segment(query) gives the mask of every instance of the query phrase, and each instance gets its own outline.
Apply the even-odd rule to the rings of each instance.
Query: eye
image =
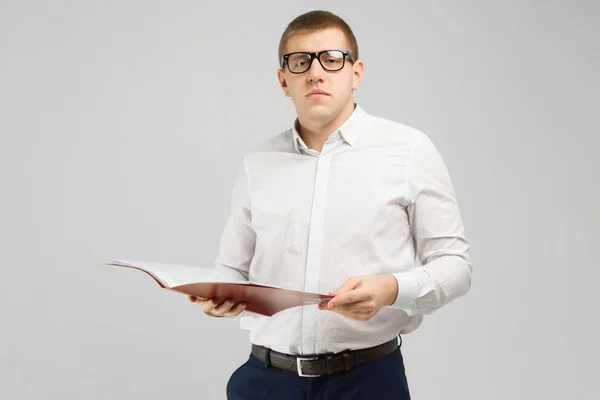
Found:
[[[341,64],[343,57],[343,55],[336,51],[333,51],[326,53],[321,56],[321,61],[329,66],[337,66]]]

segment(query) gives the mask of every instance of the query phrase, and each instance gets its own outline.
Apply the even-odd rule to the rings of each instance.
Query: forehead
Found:
[[[286,52],[288,53],[300,51],[313,52],[324,50],[334,50],[332,49],[347,50],[348,44],[344,34],[340,29],[334,28],[330,28],[310,33],[300,34],[296,34],[289,38],[286,47]]]

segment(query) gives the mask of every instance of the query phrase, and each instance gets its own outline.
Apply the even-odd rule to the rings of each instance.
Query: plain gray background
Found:
[[[236,321],[211,319],[182,295],[162,290],[144,273],[101,265],[113,258],[212,266],[227,215],[233,178],[243,154],[255,144],[290,127],[295,115],[293,105],[281,92],[276,78],[278,41],[287,23],[300,13],[321,7],[343,16],[355,31],[367,72],[356,99],[367,112],[421,129],[433,139],[451,171],[472,250],[474,273],[471,293],[426,318],[420,329],[404,338],[403,354],[414,399],[596,399],[599,393],[598,262],[598,161],[597,156],[600,97],[600,6],[597,1],[306,1],[302,2],[110,1],[0,1],[0,6],[0,239],[2,266],[0,297],[0,388],[5,399],[163,399],[174,398],[223,399],[228,376],[248,357],[249,339]]]

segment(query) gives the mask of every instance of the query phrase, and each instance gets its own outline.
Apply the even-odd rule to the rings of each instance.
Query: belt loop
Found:
[[[331,361],[333,357],[330,355],[325,358],[326,362],[326,368],[327,374],[331,374],[333,372],[333,368],[332,367]]]
[[[398,347],[401,347],[402,345],[402,336],[400,335],[399,334],[397,338],[398,340]]]
[[[360,366],[360,362],[359,351],[353,351],[354,355],[355,367],[359,367]]]
[[[271,350],[270,348],[266,348],[265,358],[264,360],[265,368],[269,368],[272,366],[270,360],[270,354]]]
[[[351,364],[351,356],[349,353],[345,352],[344,352],[342,353],[341,353],[344,370],[344,371],[348,371],[349,370],[353,367]]]

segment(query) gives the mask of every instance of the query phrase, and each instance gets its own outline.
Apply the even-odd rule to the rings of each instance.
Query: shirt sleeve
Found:
[[[398,284],[398,294],[391,307],[404,310],[410,315],[431,313],[451,301],[467,293],[470,288],[472,268],[469,256],[470,243],[465,236],[465,231],[459,210],[450,175],[442,158],[428,136],[424,135],[413,151],[406,173],[410,201],[407,206],[408,218],[417,256],[420,264],[404,272],[394,274]]]
[[[240,280],[247,281],[249,267],[254,255],[256,236],[251,223],[251,212],[249,194],[249,188],[250,186],[246,164],[244,157],[244,162],[237,174],[232,191],[230,213],[220,240],[219,253],[215,263],[215,269],[223,279],[230,280]]]

